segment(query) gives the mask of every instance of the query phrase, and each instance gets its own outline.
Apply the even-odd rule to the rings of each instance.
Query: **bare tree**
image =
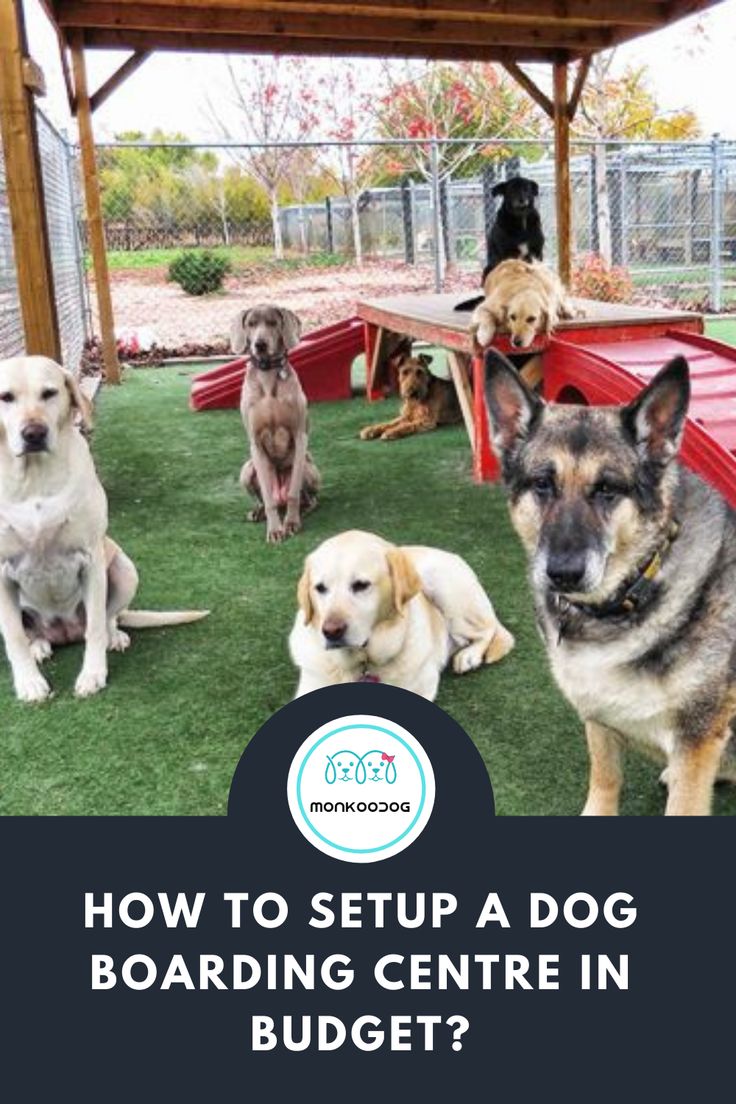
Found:
[[[208,95],[206,113],[212,125],[228,141],[255,143],[252,147],[230,152],[234,159],[249,171],[265,190],[269,198],[275,257],[283,258],[283,241],[279,212],[279,189],[287,180],[299,148],[278,143],[293,143],[308,136],[317,123],[314,107],[314,97],[304,79],[306,63],[302,59],[282,56],[258,57],[226,58],[230,110],[225,112],[215,107]]]

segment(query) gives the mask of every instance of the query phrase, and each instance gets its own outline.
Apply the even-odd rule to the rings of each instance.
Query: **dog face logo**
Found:
[[[356,767],[360,762],[360,758],[355,752],[348,750],[342,750],[327,756],[328,761],[325,771],[325,781],[331,785],[337,781],[344,782],[356,781]]]
[[[501,459],[504,480],[509,491],[511,519],[529,554],[535,588],[583,601],[602,601],[638,568],[641,548],[656,545],[671,497],[674,472],[671,466],[682,437],[689,396],[688,365],[682,356],[669,362],[627,407],[593,407],[546,404],[527,388],[513,367],[496,351],[486,353],[486,397],[495,448]]]
[[[395,755],[389,755],[385,751],[373,750],[366,753],[362,758],[361,762],[366,782],[379,782],[384,781],[391,786],[396,782],[397,774],[395,763]]]
[[[325,781],[329,786],[337,782],[355,782],[359,785],[363,785],[367,782],[384,782],[391,786],[396,782],[397,774],[395,756],[379,749],[373,749],[359,756],[349,750],[326,755]]]

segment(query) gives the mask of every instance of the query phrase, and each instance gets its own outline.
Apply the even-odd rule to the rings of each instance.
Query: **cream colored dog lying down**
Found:
[[[484,281],[485,300],[475,308],[471,321],[471,329],[481,347],[489,346],[497,331],[507,332],[513,348],[527,349],[538,335],[552,333],[561,319],[568,319],[574,316],[575,310],[560,279],[550,268],[538,261],[529,262],[517,259],[510,259],[502,262],[489,272]]]
[[[84,417],[86,407],[73,376],[48,358],[33,356],[0,361],[0,627],[19,700],[41,701],[50,695],[50,686],[37,665],[51,654],[52,645],[85,639],[84,660],[74,689],[81,698],[103,689],[107,679],[107,649],[123,651],[130,642],[121,627],[141,628],[194,621],[206,615],[204,611],[159,612],[126,610],[137,589],[138,577],[133,563],[107,535],[107,501],[85,439],[74,421]]]
[[[454,670],[461,674],[502,658],[514,645],[513,637],[498,621],[490,601],[471,567],[457,555],[426,547],[396,547],[375,534],[353,530],[327,540],[308,557],[298,589],[299,610],[290,637],[291,657],[301,673],[296,697],[325,686],[354,681],[381,681],[404,688],[432,700],[436,697],[441,673],[452,657]]]

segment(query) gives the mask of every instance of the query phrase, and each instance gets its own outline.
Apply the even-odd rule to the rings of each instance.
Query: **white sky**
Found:
[[[620,49],[621,62],[645,63],[649,67],[651,83],[663,111],[689,107],[696,111],[706,135],[718,131],[725,137],[736,138],[736,126],[734,65],[736,57],[736,0],[727,0],[701,19],[706,34],[696,35],[697,17],[683,21],[668,30],[650,35]],[[151,130],[157,126],[167,131],[182,131],[193,139],[212,138],[212,127],[207,124],[203,108],[204,95],[221,85],[222,63],[218,56],[156,53],[95,114],[96,136],[101,140],[123,130]],[[61,76],[56,39],[37,0],[25,0],[30,49],[45,72],[50,95],[40,105],[59,126],[71,128]],[[127,56],[124,52],[90,51],[88,65],[91,88],[97,87]],[[361,69],[372,64],[361,61]]]

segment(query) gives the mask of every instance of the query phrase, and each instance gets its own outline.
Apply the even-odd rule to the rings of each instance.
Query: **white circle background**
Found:
[[[291,764],[287,784],[288,807],[299,830],[319,850],[343,861],[365,863],[380,861],[401,852],[419,836],[428,822],[434,805],[435,791],[434,773],[428,755],[411,733],[394,721],[371,715],[352,715],[332,720],[313,732],[300,746]],[[342,752],[353,752],[358,758],[369,752],[394,756],[397,780],[391,785],[382,777],[379,782],[369,778],[361,785],[353,777],[345,781],[340,776],[330,785],[325,776],[328,758]],[[311,812],[311,804],[338,802],[411,803],[411,812]]]

